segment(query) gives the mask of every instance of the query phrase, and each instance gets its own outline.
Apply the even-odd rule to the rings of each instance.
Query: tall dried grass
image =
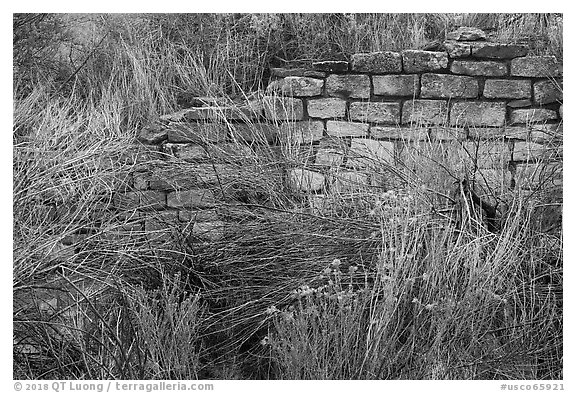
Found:
[[[132,141],[137,128],[176,107],[180,94],[239,97],[259,87],[268,65],[281,65],[288,61],[346,57],[357,51],[414,48],[439,38],[461,19],[472,25],[503,24],[515,16],[397,14],[361,15],[210,15],[98,16],[98,40],[83,42],[77,58],[65,67],[53,59],[27,58],[35,67],[15,69],[13,148],[13,207],[15,378],[273,378],[561,378],[562,346],[561,271],[561,235],[543,234],[535,216],[539,208],[519,194],[512,199],[501,233],[493,235],[481,227],[455,227],[454,221],[429,209],[447,183],[446,163],[430,164],[435,146],[421,151],[427,172],[412,171],[403,178],[406,195],[380,187],[359,187],[353,192],[333,195],[328,210],[309,209],[313,201],[290,191],[280,179],[284,170],[302,161],[300,146],[286,145],[279,150],[261,145],[258,156],[243,157],[235,163],[242,169],[233,181],[258,191],[248,210],[226,202],[220,207],[231,224],[226,239],[208,244],[179,243],[181,248],[167,252],[142,240],[133,216],[108,211],[115,192],[125,187],[132,169],[143,163],[131,157]],[[538,54],[561,49],[561,18],[523,15],[512,24],[519,27],[510,40],[537,28],[550,27],[547,40],[558,44],[535,47]],[[67,307],[65,312],[55,312],[53,291]],[[444,184],[436,184],[441,172]],[[54,73],[53,64],[63,66]]]

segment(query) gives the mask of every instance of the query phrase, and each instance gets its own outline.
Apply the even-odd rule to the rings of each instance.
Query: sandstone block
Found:
[[[342,121],[333,121],[329,120],[327,123],[327,134],[331,136],[340,137],[352,136],[356,137],[361,136],[368,136],[369,125],[362,123],[357,123]]]
[[[423,74],[421,80],[421,92],[420,96],[423,98],[474,98],[478,96],[478,81],[474,78],[467,76],[460,76],[441,74],[431,74]]]
[[[290,173],[289,178],[291,186],[295,191],[301,191],[305,192],[318,191],[324,189],[325,183],[325,177],[323,174],[305,169],[297,168],[299,169],[293,169]]]
[[[226,120],[236,120],[247,121],[259,119],[262,116],[264,107],[263,108],[263,103],[261,98],[254,98],[235,104],[235,105],[230,113],[226,113]]]
[[[245,144],[233,142],[228,143],[223,143],[215,145],[211,145],[207,146],[206,150],[211,161],[209,162],[226,163],[234,164],[241,163],[254,158],[255,154],[254,150],[249,146]]]
[[[278,154],[278,160],[284,161],[297,162],[301,164],[313,164],[315,159],[315,154],[317,150],[317,146],[309,144],[297,146],[292,147],[294,148],[285,149],[281,149]]]
[[[406,50],[402,52],[404,73],[413,73],[439,70],[447,68],[448,64],[447,52],[436,52],[416,50]]]
[[[539,81],[534,83],[534,101],[538,104],[542,105],[557,102],[562,102],[563,98],[562,87],[562,82],[550,80],[543,81]]]
[[[509,101],[507,104],[507,106],[511,108],[515,108],[530,107],[532,104],[531,100],[527,99],[523,99],[521,100],[517,100]]]
[[[545,158],[548,153],[546,146],[544,145],[533,142],[522,141],[518,141],[514,143],[513,153],[512,157],[514,161],[526,161],[540,159]]]
[[[138,140],[144,143],[149,144],[158,144],[167,139],[168,133],[165,125],[158,122],[156,122],[141,129],[138,134]]]
[[[459,141],[467,139],[467,134],[466,129],[457,127],[437,126],[429,128],[430,137],[437,141]]]
[[[366,122],[385,124],[400,124],[400,103],[398,102],[391,103],[387,102],[354,102],[350,104],[349,116],[351,120]]]
[[[217,143],[225,140],[227,136],[228,130],[226,124],[216,123],[170,123],[168,127],[168,141],[172,143],[195,143],[200,144]]]
[[[454,61],[451,66],[451,72],[455,74],[459,74],[475,76],[505,76],[507,73],[507,67],[505,63],[492,61]]]
[[[146,232],[160,232],[167,231],[175,226],[178,220],[178,211],[164,211],[162,212],[158,212],[152,215],[148,215],[145,220],[144,228]]]
[[[182,92],[179,92],[177,96],[177,104],[183,108],[200,107],[224,107],[229,105],[229,101],[223,97],[198,96],[192,91],[186,91]]]
[[[419,94],[419,75],[385,75],[383,76],[373,76],[374,93],[375,95],[390,96],[402,96],[417,97]]]
[[[149,175],[146,173],[138,172],[133,174],[133,183],[134,189],[142,191],[143,190],[147,190],[149,185],[148,181]]]
[[[147,145],[140,144],[139,146],[128,146],[122,151],[114,151],[104,152],[99,156],[93,157],[92,161],[87,161],[85,165],[90,165],[90,169],[105,171],[101,173],[107,178],[113,177],[105,182],[108,184],[100,184],[99,187],[103,186],[106,188],[121,186],[123,184],[117,184],[123,182],[128,186],[127,178],[121,179],[112,176],[112,171],[124,173],[127,169],[126,165],[131,165],[130,171],[141,171],[145,170],[149,167],[162,162],[163,155],[159,150],[159,146]],[[58,194],[52,188],[46,191]],[[146,149],[139,149],[139,147],[146,147]]]
[[[447,122],[448,109],[448,105],[446,101],[438,100],[413,100],[404,102],[402,112],[402,124],[414,123],[415,124],[443,124]]]
[[[192,208],[211,207],[215,202],[215,198],[212,191],[204,189],[192,189],[194,190],[179,191],[175,191],[168,194],[167,199],[167,206],[174,208]]]
[[[487,38],[486,33],[482,30],[478,28],[463,26],[454,31],[448,33],[446,37],[448,40],[465,41],[473,41],[484,40]]]
[[[463,142],[462,147],[461,156],[463,161],[469,161],[476,167],[483,169],[506,168],[511,158],[511,151],[508,143],[502,140],[498,141],[475,141]]]
[[[563,128],[561,124],[529,124],[527,125],[506,127],[506,136],[510,138],[519,139],[545,144],[552,141],[561,141],[563,137]]]
[[[336,171],[330,175],[331,191],[337,193],[349,193],[360,190],[364,189],[368,184],[368,175],[364,173],[352,171]]]
[[[185,115],[189,109],[183,109],[181,110],[173,113],[165,114],[160,116],[160,121],[166,123],[177,122],[181,122],[186,121]]]
[[[516,124],[527,123],[527,124],[539,122],[544,122],[550,120],[557,120],[557,115],[556,111],[548,109],[535,108],[533,109],[513,109],[510,115],[510,120],[511,124]]]
[[[278,135],[278,127],[274,124],[253,122],[255,123],[240,123],[230,124],[230,135],[232,140],[238,142],[250,144],[255,142],[260,143],[273,143],[276,139]]]
[[[115,229],[115,235],[119,237],[115,238],[117,239],[120,237],[124,237],[133,235],[138,232],[142,231],[143,227],[142,226],[142,222],[140,221],[135,221],[133,222],[124,223],[113,229]]]
[[[555,56],[530,56],[514,59],[511,62],[511,76],[534,77],[559,77],[562,73],[562,69]]]
[[[319,71],[309,70],[305,68],[270,68],[271,76],[281,78],[292,76],[303,77],[318,78],[322,79],[326,77],[326,73]]]
[[[159,166],[152,168],[148,175],[148,187],[153,190],[165,191],[170,190],[184,189],[193,187],[197,183],[197,179],[195,175],[181,169],[176,166],[172,167],[168,166]]]
[[[390,191],[394,190],[398,190],[397,196],[401,194],[401,190],[405,188],[405,182],[400,178],[395,171],[388,169],[391,167],[383,166],[385,167],[379,166],[381,167],[367,168],[363,170],[368,172],[370,176],[370,184],[381,189]],[[394,191],[393,194],[397,194]],[[407,164],[409,166],[411,165]]]
[[[206,209],[204,210],[182,210],[178,211],[178,220],[182,222],[187,222],[185,223],[193,222],[218,221],[218,212],[214,209]]]
[[[347,142],[340,138],[329,137],[321,140],[316,156],[315,163],[318,165],[322,165],[334,167],[335,166],[339,166],[343,164],[345,159],[348,148]]]
[[[209,222],[195,222],[192,228],[191,235],[193,239],[197,239],[209,242],[213,242],[217,241],[222,240],[225,235],[225,223],[222,221],[213,221]]]
[[[320,165],[334,167],[340,166],[344,163],[345,155],[345,150],[336,148],[324,147],[320,147],[316,153],[316,157],[315,164]]]
[[[139,209],[143,210],[158,209],[163,209],[166,205],[166,194],[158,191],[136,191],[138,192],[117,193],[113,199],[113,207],[123,210]]]
[[[507,126],[505,134],[508,138],[522,140],[530,141],[534,141],[532,137],[533,137],[534,135],[535,139],[542,140],[546,135],[543,128],[539,130],[535,129],[533,133],[533,128],[539,126],[551,126],[553,125],[541,124],[531,124],[533,125],[513,126]]]
[[[285,141],[289,144],[309,144],[318,141],[322,138],[324,130],[324,125],[322,121],[306,121],[302,122],[287,122],[280,125],[280,133]]]
[[[534,124],[530,126],[530,141],[546,145],[548,149],[548,154],[546,158],[550,160],[563,160],[563,123],[557,123],[555,124]]]
[[[454,42],[448,41],[444,43],[444,47],[448,54],[449,58],[456,58],[469,57],[471,53],[471,47],[470,43]]]
[[[353,98],[366,99],[370,98],[370,79],[368,75],[329,75],[326,81],[326,91],[329,96],[344,98],[344,99]]]
[[[193,169],[190,174],[196,177],[197,184],[224,184],[228,183],[239,176],[240,168],[239,166],[232,164],[197,164]]]
[[[177,121],[210,121],[239,120],[248,120],[256,118],[261,114],[262,107],[260,101],[254,101],[249,103],[226,106],[189,108],[182,111],[182,119]]]
[[[288,96],[297,97],[308,97],[321,95],[324,85],[324,81],[320,79],[316,79],[307,77],[289,76],[270,83],[267,89],[267,93],[277,93]]]
[[[543,188],[548,191],[552,188],[562,188],[563,184],[563,171],[562,164],[552,162],[550,163],[532,163],[518,164],[516,165],[515,176],[516,186],[525,189],[536,189]]]
[[[505,44],[490,42],[478,42],[472,44],[472,56],[479,58],[506,59],[511,59],[527,55],[528,49],[526,46],[514,44]]]
[[[395,126],[397,127],[383,126],[373,126],[370,130],[370,137],[374,139],[391,139],[409,141],[414,141],[427,140],[429,135],[428,128],[426,127],[403,127]]]
[[[321,119],[334,118],[339,118],[344,117],[346,109],[346,101],[342,99],[338,98],[323,98],[319,99],[309,100],[307,104],[308,113],[310,117],[323,118]]]
[[[487,98],[502,98],[523,99],[527,99],[531,98],[531,80],[502,80],[490,79],[486,80],[483,95]]]
[[[131,169],[137,169],[137,167],[144,167],[149,164],[153,164],[163,159],[163,155],[159,150],[159,146],[135,144],[126,147],[124,150],[103,153],[100,157],[96,158],[94,164],[99,169],[109,169],[114,168],[117,170],[122,169],[118,166],[127,165],[134,165],[137,166]]]
[[[345,155],[342,151],[334,149],[326,148],[319,148],[316,154],[315,164],[325,166],[335,167],[340,166],[344,163]]]
[[[197,144],[182,144],[166,143],[164,146],[164,151],[168,154],[186,161],[193,161],[205,159],[208,157],[207,153],[203,145]]]
[[[329,196],[325,194],[309,194],[307,196],[308,208],[311,213],[317,215],[322,216],[326,216],[330,215],[333,210],[334,203],[333,202],[333,196],[331,195]]]
[[[158,228],[154,231],[146,231],[145,235],[148,240],[154,247],[154,253],[162,255],[166,258],[174,254],[168,250],[173,250],[178,247],[176,242],[178,238],[178,234],[176,229],[167,227],[163,229]]]
[[[348,160],[348,166],[357,168],[376,167],[385,164],[389,165],[394,163],[394,142],[357,138],[353,138],[350,149],[350,154]]]
[[[523,127],[514,127],[506,126],[504,127],[493,127],[489,128],[483,127],[472,127],[468,129],[469,138],[473,139],[490,140],[502,140],[502,138],[517,139],[527,139],[529,135],[527,128]]]
[[[282,97],[264,97],[263,103],[265,115],[268,120],[289,120],[293,121],[302,120],[303,116],[303,103],[301,99]]]
[[[475,175],[475,184],[477,188],[477,192],[480,197],[481,198],[489,203],[494,204],[497,202],[497,197],[509,192],[511,187],[512,175],[507,167],[492,169],[494,168],[485,169],[481,168]]]
[[[388,73],[398,73],[402,72],[402,62],[400,53],[394,52],[387,51],[383,52],[363,53],[352,55],[352,71],[358,72],[381,73],[381,74]]]
[[[100,236],[101,239],[105,239],[109,241],[118,242],[133,241],[138,238],[138,241],[142,241],[145,234],[143,230],[143,225],[139,221],[138,223],[134,222],[121,225],[103,233]]]
[[[505,102],[458,102],[454,103],[450,112],[450,124],[456,126],[477,126],[500,127],[504,125],[506,114],[506,106]]]

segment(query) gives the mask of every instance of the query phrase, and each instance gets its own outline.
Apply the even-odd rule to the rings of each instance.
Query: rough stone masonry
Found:
[[[138,132],[138,141],[127,151],[118,152],[119,157],[102,157],[100,165],[109,166],[119,162],[130,169],[115,181],[113,201],[102,204],[100,214],[118,218],[117,230],[106,235],[152,243],[157,252],[169,251],[175,240],[206,243],[226,241],[226,234],[235,223],[230,211],[267,203],[258,190],[269,184],[285,185],[285,190],[309,202],[307,209],[315,214],[329,214],[331,196],[352,194],[364,188],[376,186],[380,190],[396,186],[394,171],[409,166],[410,149],[433,142],[443,147],[436,153],[450,155],[462,168],[455,176],[474,170],[478,184],[486,183],[490,192],[531,191],[537,186],[562,188],[562,159],[560,150],[562,135],[562,68],[554,56],[529,56],[527,48],[520,45],[489,42],[481,30],[463,28],[449,34],[442,51],[413,50],[354,54],[350,61],[319,61],[306,68],[275,68],[270,71],[273,78],[263,96],[254,96],[234,105],[219,97],[194,97],[189,108],[164,116]],[[106,291],[106,283],[82,279],[66,295],[62,288],[70,286],[59,277],[45,283],[45,288],[15,299],[15,307],[34,308],[48,315],[58,314],[64,323],[56,327],[59,334],[73,342],[73,332],[64,325],[71,324],[80,328],[91,321],[74,295],[78,291]],[[290,153],[291,160],[280,160],[284,165],[254,165],[260,156],[272,154],[279,149]],[[41,353],[39,349],[24,342],[14,345],[24,353]],[[67,237],[65,245],[71,246],[85,234]],[[551,165],[539,165],[543,159]],[[275,163],[274,157],[263,162]]]
[[[238,104],[228,105],[211,98],[197,98],[195,106],[167,115],[140,131],[133,152],[136,164],[127,188],[116,193],[112,207],[134,218],[133,224],[126,225],[125,231],[144,231],[150,240],[163,242],[170,235],[170,228],[188,228],[190,235],[200,241],[217,241],[225,236],[227,224],[217,207],[233,193],[236,201],[249,200],[248,196],[239,195],[234,182],[243,168],[241,162],[261,151],[262,146],[290,146],[301,153],[301,164],[283,170],[278,177],[292,192],[308,195],[314,203],[321,202],[334,192],[348,192],[366,185],[381,184],[382,164],[397,165],[407,147],[435,140],[457,148],[455,154],[467,170],[474,168],[482,174],[481,178],[502,192],[513,187],[530,189],[544,175],[540,160],[556,161],[560,170],[551,179],[551,186],[561,186],[561,151],[549,149],[548,143],[562,139],[562,66],[554,56],[530,56],[525,46],[487,41],[484,33],[478,29],[462,28],[449,34],[442,51],[407,50],[402,52],[355,53],[349,61],[321,61],[312,63],[311,68],[271,68],[272,79],[263,97],[255,97]],[[178,161],[194,164],[184,171],[180,169]]]

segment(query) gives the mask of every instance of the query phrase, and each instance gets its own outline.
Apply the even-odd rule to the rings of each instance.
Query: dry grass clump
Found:
[[[141,163],[133,142],[135,130],[126,130],[138,123],[137,116],[123,106],[122,91],[111,88],[107,91],[100,91],[100,100],[87,100],[75,94],[65,98],[59,98],[40,88],[24,98],[14,100],[13,160],[13,187],[14,201],[13,248],[14,338],[15,378],[84,378],[95,379],[119,377],[136,379],[144,375],[174,375],[149,370],[150,364],[141,361],[134,352],[133,340],[143,334],[138,329],[154,327],[134,324],[128,317],[138,302],[126,302],[126,296],[142,297],[142,290],[132,289],[135,283],[147,290],[162,287],[162,276],[170,273],[169,265],[164,266],[149,245],[136,236],[143,229],[135,214],[116,210],[113,201],[116,193],[129,189],[133,170]],[[189,333],[196,335],[192,324]]]
[[[558,378],[561,374],[562,321],[561,272],[559,256],[543,255],[536,235],[527,222],[531,213],[527,206],[514,206],[515,213],[509,217],[502,232],[498,234],[460,232],[448,223],[428,218],[401,217],[402,222],[411,222],[399,231],[386,220],[382,222],[382,242],[378,259],[369,271],[365,285],[356,288],[349,284],[346,270],[334,268],[338,259],[325,272],[331,279],[327,287],[313,283],[308,291],[298,294],[297,306],[279,307],[269,345],[279,364],[279,373],[283,378],[338,379],[399,379],[519,379]]]

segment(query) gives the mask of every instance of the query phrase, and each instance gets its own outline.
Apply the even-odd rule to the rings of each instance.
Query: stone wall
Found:
[[[239,202],[237,182],[245,173],[247,162],[266,146],[298,152],[296,159],[265,174],[286,185],[286,189],[297,194],[310,196],[310,201],[321,201],[334,192],[343,192],[364,186],[392,187],[394,168],[406,168],[410,149],[433,143],[445,146],[438,154],[452,155],[456,165],[455,176],[463,178],[472,174],[486,183],[491,192],[504,193],[515,188],[531,189],[549,170],[557,174],[550,177],[550,186],[561,186],[562,92],[562,66],[554,56],[529,56],[527,48],[521,45],[489,42],[482,32],[463,29],[449,35],[450,39],[434,51],[413,50],[354,54],[350,61],[319,61],[306,68],[271,68],[272,80],[263,96],[246,97],[238,104],[212,98],[195,98],[189,108],[167,115],[139,132],[134,169],[127,189],[117,193],[112,205],[135,220],[123,230],[144,230],[152,239],[165,240],[167,227],[185,227],[194,238],[212,241],[224,237],[227,223],[217,208],[234,194]],[[557,162],[557,165],[539,166],[542,160]]]

